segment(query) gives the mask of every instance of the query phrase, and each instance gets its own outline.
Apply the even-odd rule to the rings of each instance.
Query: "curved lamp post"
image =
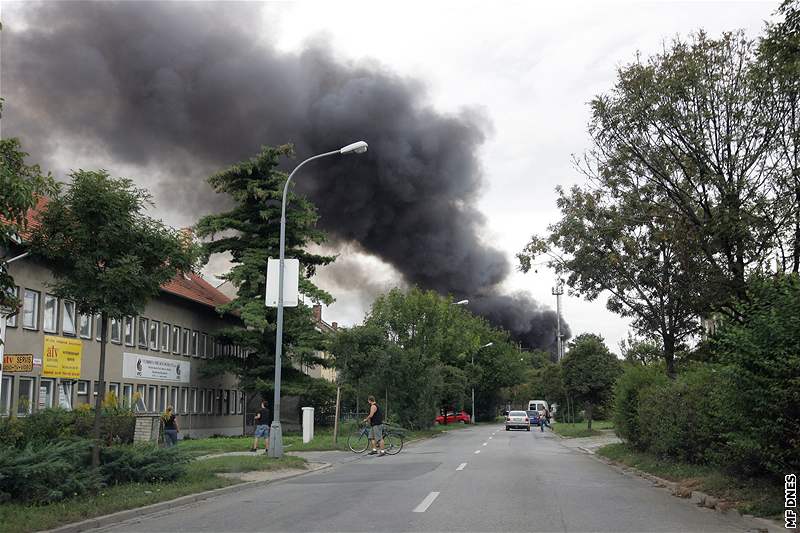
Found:
[[[280,397],[283,320],[284,275],[285,237],[287,193],[289,185],[296,172],[307,163],[314,160],[334,155],[359,154],[366,152],[368,148],[368,144],[362,140],[345,146],[340,149],[316,155],[309,158],[300,163],[290,174],[285,184],[283,193],[280,226],[279,264],[278,295],[277,317],[276,322],[275,375],[273,410],[273,420],[271,426],[269,440],[269,457],[281,458],[283,454],[282,433],[280,419]]]
[[[473,383],[471,394],[472,398],[472,402],[471,423],[474,424],[475,422],[475,397],[474,384]],[[478,348],[478,350],[473,351],[471,364],[474,368],[474,358],[475,352],[493,345],[493,342],[490,342]]]

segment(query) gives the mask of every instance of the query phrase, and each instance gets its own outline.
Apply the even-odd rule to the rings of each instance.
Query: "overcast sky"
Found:
[[[630,61],[639,50],[644,56],[657,53],[665,41],[703,28],[712,35],[741,28],[756,36],[780,2],[485,2],[403,3],[401,8],[338,2],[271,5],[266,16],[281,21],[273,38],[280,50],[296,50],[307,40],[324,33],[337,53],[349,58],[372,58],[400,73],[426,81],[431,102],[439,109],[454,111],[464,106],[483,106],[495,130],[480,152],[487,183],[479,205],[488,220],[483,237],[500,248],[511,258],[524,247],[532,233],[542,233],[557,217],[555,185],[567,186],[583,181],[571,164],[571,156],[587,149],[588,100],[613,86],[616,68]],[[561,309],[575,336],[583,332],[601,333],[614,351],[627,334],[629,322],[606,310],[604,301],[587,302],[576,296],[564,295]],[[505,283],[510,288],[530,291],[538,301],[556,303],[551,291],[555,276],[544,267],[536,273],[514,273]],[[337,290],[338,302],[325,314],[328,319],[349,323],[361,316],[360,302]]]
[[[480,108],[487,119],[487,138],[478,151],[485,184],[476,205],[486,218],[480,236],[516,264],[514,255],[524,247],[532,233],[542,234],[558,217],[554,188],[583,181],[571,164],[571,156],[587,149],[588,100],[613,86],[617,67],[630,61],[638,50],[645,56],[658,52],[665,41],[703,28],[714,37],[723,31],[742,29],[755,37],[779,4],[775,1],[755,2],[401,2],[396,3],[324,1],[263,3],[263,21],[251,24],[247,31],[270,46],[291,55],[305,48],[310,41],[323,41],[342,62],[373,63],[390,72],[425,84],[428,103],[441,113],[455,113],[464,108]],[[368,271],[378,289],[396,285],[398,278],[391,266],[348,247],[340,249],[340,265],[320,275],[320,285],[330,289],[338,301],[324,313],[325,320],[348,324],[360,322],[370,303],[364,292],[346,287],[347,272],[357,267]],[[584,332],[601,333],[615,352],[628,330],[628,323],[605,309],[605,300],[590,302],[565,294],[562,310],[574,336]],[[525,290],[541,302],[556,306],[550,291],[555,277],[543,266],[535,273],[513,273],[503,284],[507,291]],[[25,11],[24,3],[3,2],[5,23],[14,21],[15,11]],[[162,205],[159,211],[169,223],[188,223]],[[61,153],[54,157],[75,162],[77,153]],[[120,170],[135,175],[137,168],[120,165]],[[219,262],[209,266],[209,274],[219,273]]]

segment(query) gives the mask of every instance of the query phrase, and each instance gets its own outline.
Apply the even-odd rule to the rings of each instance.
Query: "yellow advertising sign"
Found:
[[[75,379],[80,378],[81,364],[81,357],[82,343],[78,339],[53,336],[44,336],[43,364],[42,375],[46,377],[50,377],[71,378]]]
[[[32,372],[33,368],[33,354],[4,354],[3,361],[3,372]]]

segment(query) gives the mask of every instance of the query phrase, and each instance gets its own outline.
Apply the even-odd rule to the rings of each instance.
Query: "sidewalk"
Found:
[[[601,430],[602,434],[597,436],[578,438],[569,438],[561,437],[554,433],[559,439],[560,444],[568,448],[578,450],[582,452],[594,455],[597,449],[609,444],[622,442],[620,438],[616,436],[613,429]]]

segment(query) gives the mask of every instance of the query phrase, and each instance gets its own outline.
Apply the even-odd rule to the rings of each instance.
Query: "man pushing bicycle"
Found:
[[[371,395],[367,398],[370,405],[369,415],[362,421],[369,424],[370,428],[370,441],[372,448],[368,455],[373,455],[378,454],[380,458],[386,454],[384,446],[383,431],[383,414],[381,409],[376,402],[374,396]],[[378,452],[378,445],[380,449]]]

